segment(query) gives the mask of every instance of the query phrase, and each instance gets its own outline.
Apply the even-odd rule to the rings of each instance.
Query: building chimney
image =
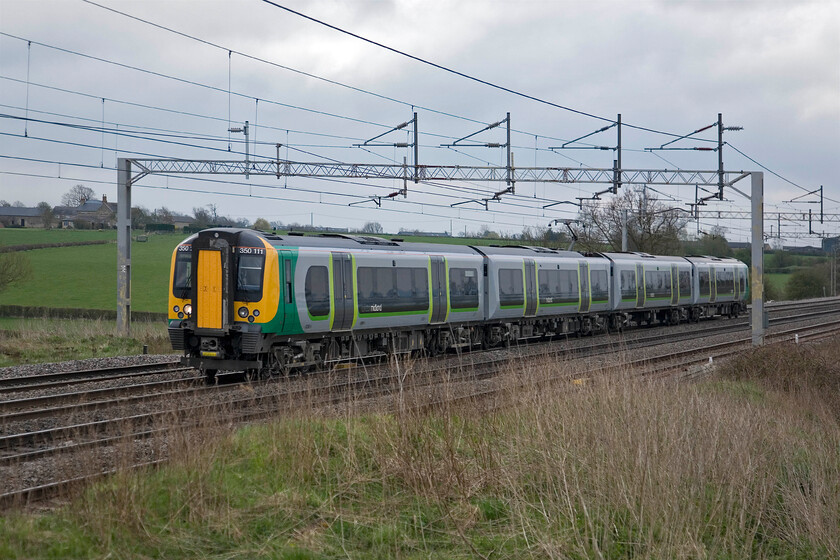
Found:
[[[102,199],[103,204],[107,204],[107,197],[104,193]]]

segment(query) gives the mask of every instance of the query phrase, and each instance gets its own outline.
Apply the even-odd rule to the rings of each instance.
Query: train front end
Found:
[[[281,297],[280,291],[278,254],[260,233],[248,229],[215,228],[202,231],[181,243],[173,253],[169,297],[169,337],[174,350],[183,350],[182,363],[200,369],[211,381],[219,370],[248,372],[261,369],[264,364],[266,332],[282,332],[283,313],[278,313]]]

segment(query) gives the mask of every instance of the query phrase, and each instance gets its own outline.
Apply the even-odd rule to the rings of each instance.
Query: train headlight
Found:
[[[173,312],[177,314],[177,313],[181,311],[179,306],[177,305],[176,304],[173,308]]]
[[[244,318],[248,317],[249,313],[248,308],[244,306],[243,306],[239,308],[237,312],[240,318]]]
[[[258,309],[257,311],[256,308],[253,312],[253,316],[255,317],[259,317],[260,313]]]
[[[192,307],[191,304],[186,304],[183,309],[183,312],[188,316],[190,316],[192,311]]]

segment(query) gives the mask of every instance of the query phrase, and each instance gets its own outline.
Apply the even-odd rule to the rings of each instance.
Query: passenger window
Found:
[[[358,267],[357,272],[357,293],[359,312],[363,314],[382,313],[406,313],[427,312],[429,307],[428,269],[412,267]]]
[[[671,276],[670,271],[645,271],[645,286],[647,299],[670,299],[672,291],[671,288]]]
[[[635,301],[637,297],[636,280],[636,275],[634,270],[622,270],[620,274],[621,294],[623,300],[628,300]]]
[[[308,269],[305,280],[305,299],[309,315],[313,320],[325,319],[329,316],[330,310],[330,302],[328,268],[325,266],[313,266]]]
[[[729,295],[734,294],[734,271],[727,271],[719,271],[717,275],[717,293],[720,295]]]
[[[478,273],[477,269],[471,268],[452,268],[449,270],[450,294],[450,304],[452,309],[457,309],[461,310],[470,309],[477,309],[479,304],[478,279]]]
[[[679,270],[679,294],[681,298],[690,297],[691,295],[691,276],[690,271],[684,270]]]
[[[608,301],[609,297],[607,271],[599,270],[590,271],[591,285],[591,296],[593,302],[603,302]]]
[[[500,305],[504,307],[508,306],[513,307],[524,305],[524,294],[523,271],[520,269],[499,269],[498,275],[499,283],[499,293]]]
[[[698,276],[699,282],[699,295],[706,297],[710,296],[710,273],[707,269],[706,271],[700,271]]]
[[[556,305],[578,303],[578,284],[577,271],[561,270],[540,270],[538,274],[540,302],[541,305]]]

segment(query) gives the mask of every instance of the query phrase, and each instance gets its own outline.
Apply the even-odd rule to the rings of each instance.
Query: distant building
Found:
[[[0,207],[0,227],[42,228],[44,227],[43,217],[39,208],[21,207],[10,207]]]
[[[819,247],[809,246],[784,246],[782,250],[792,253],[806,255],[818,255],[822,253],[822,251]]]
[[[448,237],[451,235],[447,232],[430,232],[415,230],[406,230],[402,229],[399,231],[399,235],[409,236],[424,237]]]
[[[822,240],[822,249],[825,253],[829,253],[840,252],[840,237],[835,237],[831,238],[826,238]]]
[[[102,200],[89,200],[77,207],[60,206],[55,208],[55,216],[62,228],[89,229],[112,229],[116,227],[116,204],[108,202],[107,196],[103,195]]]
[[[191,216],[176,214],[172,215],[173,224],[176,230],[182,230],[186,227],[188,227],[196,220]]]

